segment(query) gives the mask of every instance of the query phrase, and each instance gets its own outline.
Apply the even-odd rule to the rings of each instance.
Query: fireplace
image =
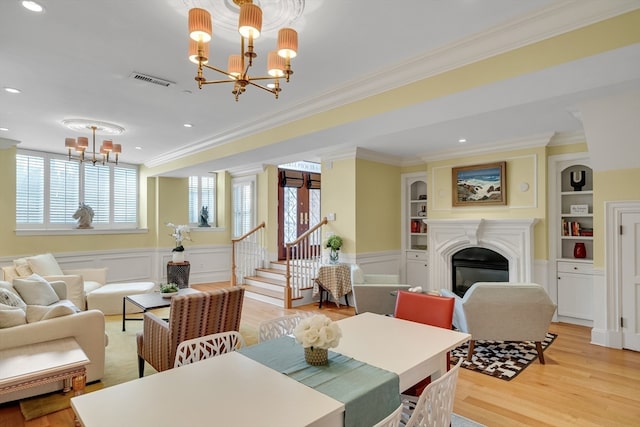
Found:
[[[454,278],[452,258],[459,252],[468,248],[484,248],[495,252],[506,259],[508,267],[506,274],[508,282],[523,283],[531,282],[533,278],[533,228],[538,219],[532,218],[521,219],[426,219],[429,231],[429,280],[430,288],[436,290],[443,288],[453,291]]]
[[[505,257],[492,250],[480,247],[470,247],[457,252],[451,257],[452,269],[452,291],[462,298],[467,290],[476,282],[509,282],[509,262]]]

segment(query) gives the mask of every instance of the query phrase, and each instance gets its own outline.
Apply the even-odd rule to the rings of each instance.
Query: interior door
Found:
[[[623,339],[623,348],[640,351],[640,238],[640,213],[636,212],[622,212],[621,217],[622,230],[620,251],[621,257],[622,289],[622,313],[623,323],[622,327]]]
[[[279,169],[278,202],[278,260],[286,259],[286,244],[294,241],[311,227],[320,221],[320,174],[284,169]]]

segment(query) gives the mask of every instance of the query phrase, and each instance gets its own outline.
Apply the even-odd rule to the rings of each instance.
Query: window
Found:
[[[256,226],[255,197],[255,177],[232,179],[232,237],[239,237],[248,232]]]
[[[216,181],[217,177],[214,173],[212,177],[201,177],[195,176],[189,177],[189,222],[192,224],[200,224],[200,214],[203,207],[207,207],[208,217],[207,223],[215,227],[217,224],[215,199],[216,201]]]
[[[55,229],[68,228],[77,222],[72,217],[81,202],[93,207],[94,216],[92,225],[96,228],[133,228],[137,226],[138,184],[138,176],[137,167],[126,165],[80,163],[76,161],[69,161],[66,157],[53,154],[19,150],[16,159],[16,225],[18,229]]]

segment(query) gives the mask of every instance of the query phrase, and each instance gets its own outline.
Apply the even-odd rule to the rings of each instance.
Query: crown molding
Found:
[[[553,135],[548,145],[549,146],[557,146],[573,144],[578,143],[586,143],[586,137],[584,132],[559,132]]]
[[[12,147],[17,146],[21,141],[5,138],[0,138],[0,149],[6,149]]]
[[[249,123],[222,131],[213,137],[151,159],[143,164],[149,168],[160,166],[172,161],[245,137],[299,120],[330,109],[346,105],[421,80],[491,57],[608,19],[639,8],[640,4],[637,0],[602,1],[598,0],[563,0],[486,31],[472,35],[401,63],[390,66],[378,72],[367,75],[358,80],[346,82],[330,91],[312,99],[307,99],[275,114],[266,114]]]
[[[486,144],[476,147],[470,147],[466,145],[462,145],[458,148],[442,151],[432,154],[425,155],[420,157],[425,163],[469,156],[482,155],[517,150],[535,148],[547,146],[554,134],[541,134],[527,137],[501,141],[493,144]]]

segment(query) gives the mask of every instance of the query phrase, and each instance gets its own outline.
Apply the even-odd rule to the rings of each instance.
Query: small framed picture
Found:
[[[587,204],[582,204],[578,205],[571,205],[570,208],[570,214],[575,215],[580,215],[587,214],[589,213],[588,206]]]
[[[479,205],[506,205],[506,161],[493,163],[452,168],[452,183],[453,197],[452,204],[454,207]]]

